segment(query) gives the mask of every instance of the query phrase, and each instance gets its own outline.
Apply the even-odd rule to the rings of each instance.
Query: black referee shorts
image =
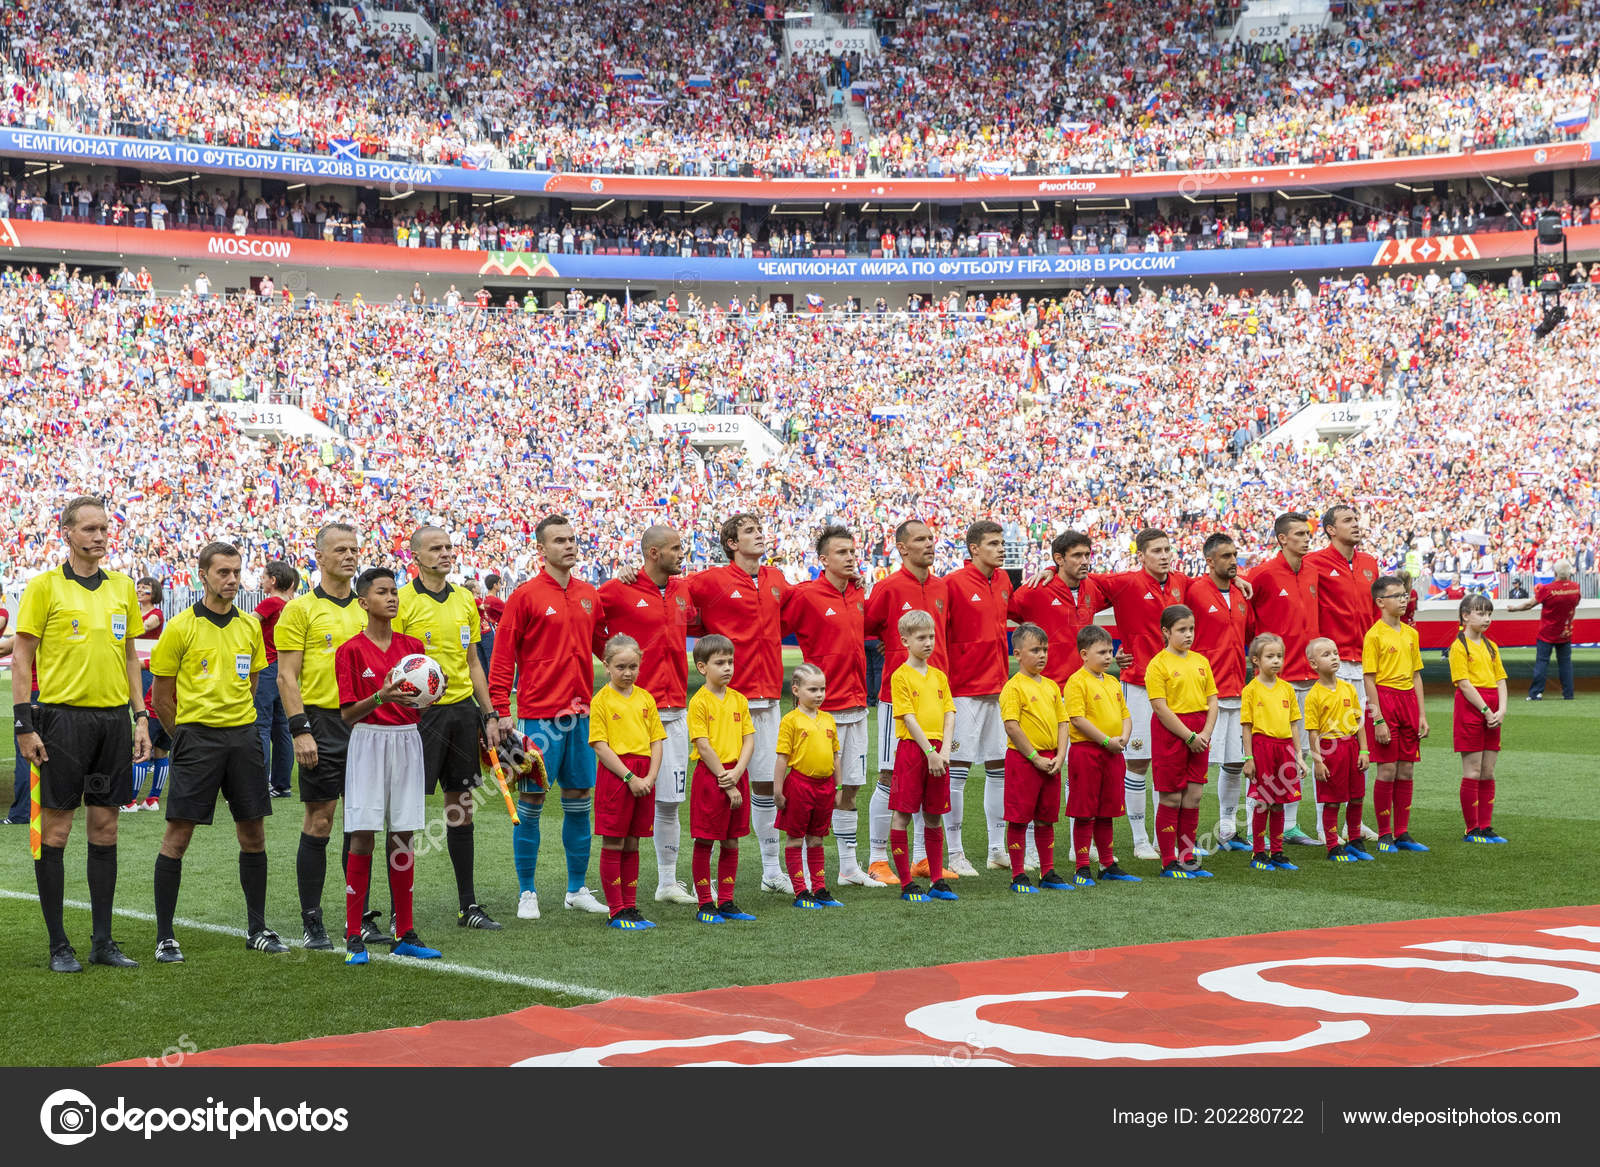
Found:
[[[34,713],[34,725],[41,738],[48,760],[39,767],[41,808],[72,811],[80,805],[117,808],[132,800],[133,731],[128,704],[101,708],[37,704]]]
[[[219,792],[227,800],[234,822],[262,819],[272,813],[259,734],[254,724],[238,727],[213,727],[191,723],[178,725],[173,733],[166,810],[166,820],[211,825]]]
[[[344,794],[346,760],[350,731],[337,711],[306,705],[305,713],[309,720],[318,752],[317,765],[309,770],[300,769],[298,785],[301,801],[305,803],[338,801]]]
[[[440,786],[447,792],[460,792],[481,785],[479,734],[482,714],[474,699],[468,698],[451,704],[434,704],[421,711],[420,728],[423,745],[426,785],[426,793],[430,795]]]

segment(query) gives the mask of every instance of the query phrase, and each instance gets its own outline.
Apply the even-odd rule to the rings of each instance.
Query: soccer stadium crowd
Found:
[[[1418,195],[1375,201],[1338,197],[1278,202],[1271,208],[1177,205],[1143,217],[1120,211],[1061,209],[1059,213],[892,216],[845,208],[823,214],[789,211],[746,222],[734,208],[673,217],[623,216],[550,209],[530,219],[506,208],[445,206],[434,210],[396,211],[361,197],[301,199],[222,189],[169,192],[152,183],[119,185],[107,177],[101,186],[53,174],[44,182],[26,178],[0,180],[0,216],[156,230],[198,230],[456,250],[726,258],[799,257],[878,254],[913,258],[1147,252],[1346,243],[1531,229],[1540,213],[1557,213],[1564,227],[1600,224],[1600,194],[1584,200],[1519,197],[1514,205],[1487,185],[1474,197],[1457,199]]]
[[[774,176],[935,175],[1206,168],[1433,153],[1558,141],[1573,129],[1565,114],[1591,108],[1600,42],[1597,0],[1493,0],[1468,6],[1409,1],[1349,6],[1343,30],[1271,44],[1216,41],[1213,0],[1069,0],[1043,12],[1021,0],[948,0],[877,13],[885,53],[857,62],[873,129],[868,137],[836,117],[825,79],[845,80],[818,55],[785,56],[771,8],[728,0],[708,5],[645,6],[604,0],[578,7],[545,0],[479,5],[451,0],[422,0],[416,6],[438,32],[437,43],[332,22],[331,6],[286,1],[191,0],[170,11],[100,0],[87,7],[19,6],[0,18],[5,80],[0,121],[38,128],[325,152],[335,143],[355,143],[364,154],[431,163],[575,171]]]
[[[249,298],[99,288],[62,268],[46,282],[0,279],[0,501],[12,521],[0,550],[0,576],[12,588],[59,557],[55,516],[62,499],[84,491],[108,497],[120,530],[112,566],[186,585],[199,541],[226,532],[254,570],[273,557],[306,564],[311,534],[331,516],[347,517],[399,563],[418,515],[464,533],[460,570],[522,579],[534,570],[530,523],[552,508],[574,516],[584,568],[596,580],[635,560],[639,528],[663,520],[686,532],[693,560],[707,561],[715,518],[741,507],[769,516],[776,562],[803,578],[816,528],[838,521],[859,532],[872,565],[888,565],[893,525],[913,513],[935,525],[942,570],[960,564],[962,532],[975,514],[1008,521],[1028,563],[1048,563],[1048,541],[1068,524],[1092,533],[1111,567],[1132,561],[1126,542],[1147,524],[1175,531],[1182,564],[1197,564],[1202,537],[1218,527],[1236,532],[1247,561],[1269,552],[1272,516],[1308,497],[1349,499],[1361,509],[1367,547],[1388,567],[1419,547],[1470,569],[1544,570],[1561,557],[1592,565],[1600,497],[1599,295],[1569,294],[1570,321],[1550,339],[1533,339],[1539,298],[1523,288],[1411,273],[1250,295],[1197,287],[1096,287],[1047,301],[1000,293],[918,304],[919,310],[784,312],[756,304],[588,301],[576,291],[556,310],[487,308],[453,290],[442,304],[369,304],[286,297],[266,286]],[[1260,439],[1308,402],[1389,399],[1398,412],[1351,443],[1272,446]],[[648,420],[657,411],[748,411],[777,437],[776,458],[728,445],[701,457],[683,437],[653,437]],[[334,431],[326,440],[252,441],[214,404],[218,399],[298,404]]]

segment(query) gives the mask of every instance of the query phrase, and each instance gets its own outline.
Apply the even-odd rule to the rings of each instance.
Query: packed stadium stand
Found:
[[[187,0],[168,9],[95,0],[86,5],[15,7],[0,17],[0,392],[0,494],[13,522],[0,550],[0,582],[11,591],[55,556],[54,507],[82,490],[107,495],[127,532],[113,565],[182,584],[199,543],[224,531],[245,545],[252,570],[270,555],[306,562],[307,536],[330,514],[350,516],[401,561],[408,526],[425,514],[464,534],[463,571],[527,574],[537,514],[558,507],[578,518],[586,571],[598,578],[631,561],[639,528],[660,518],[682,525],[704,563],[715,518],[744,506],[770,516],[780,563],[801,574],[812,531],[833,520],[858,530],[879,569],[895,522],[914,511],[937,522],[946,568],[972,516],[1003,516],[1019,562],[1042,563],[1050,537],[1069,523],[1092,531],[1111,566],[1139,526],[1170,526],[1191,566],[1213,526],[1239,531],[1247,558],[1265,552],[1270,516],[1313,498],[1349,498],[1361,507],[1370,548],[1389,566],[1422,552],[1437,572],[1545,571],[1563,557],[1592,572],[1600,481],[1596,323],[1600,318],[1600,157],[1589,128],[1600,61],[1600,3],[1378,3],[952,0],[878,7],[834,0],[791,11],[760,5],[431,1],[346,7],[281,0]],[[847,288],[764,268],[720,277],[699,260],[960,259],[1239,251],[1254,267],[1213,255],[1207,279],[1095,277],[1087,267],[1036,280],[895,277]],[[453,177],[433,190],[365,181],[347,165],[364,158],[436,165]],[[1581,252],[1539,283],[1532,228],[1546,212]],[[140,166],[118,151],[129,142],[205,144],[204,161]],[[1098,197],[1095,180],[1002,184],[1038,175],[1154,178],[1149,197]],[[292,182],[266,162],[291,156],[339,161],[333,177]],[[1381,182],[1319,176],[1381,159],[1399,167]],[[1534,333],[1562,287],[1569,319],[1553,336]],[[900,179],[948,182],[930,197],[890,198]],[[610,195],[617,175],[656,182],[648,196]],[[615,265],[565,279],[570,255]],[[1523,149],[1493,173],[1478,155]],[[1370,243],[1359,256],[1309,248]]]
[[[30,128],[324,152],[334,143],[358,142],[361,154],[432,163],[545,170],[676,174],[919,175],[1169,170],[1442,153],[1563,140],[1592,106],[1600,45],[1600,12],[1593,0],[1565,0],[1536,7],[1519,0],[1462,5],[1414,1],[1341,5],[1279,42],[1226,37],[1226,7],[1206,0],[1065,0],[1042,7],[1013,0],[948,0],[873,11],[874,41],[846,77],[820,53],[787,49],[776,9],[739,2],[645,6],[609,0],[577,5],[538,0],[492,5],[421,0],[415,29],[341,15],[366,11],[288,0],[188,0],[170,11],[96,0],[86,5],[14,7],[0,26],[7,71],[0,119]],[[857,100],[864,105],[870,130],[843,114]]]
[[[945,565],[957,565],[959,533],[972,514],[1005,515],[1032,563],[1068,521],[1094,532],[1114,564],[1134,529],[1150,524],[1173,528],[1186,559],[1214,526],[1239,531],[1247,555],[1264,552],[1272,516],[1311,497],[1355,500],[1381,563],[1400,563],[1412,545],[1448,558],[1457,570],[1538,570],[1565,556],[1593,565],[1600,478],[1599,294],[1578,293],[1559,344],[1531,339],[1539,301],[1530,291],[1426,277],[1233,296],[1194,287],[1134,292],[1104,287],[1053,302],[1000,295],[886,315],[736,313],[694,300],[669,313],[659,301],[626,311],[600,297],[570,312],[484,311],[468,300],[427,308],[115,293],[65,274],[0,290],[0,364],[9,402],[0,419],[0,493],[13,519],[0,570],[12,582],[54,561],[56,501],[88,485],[107,494],[132,536],[115,557],[118,567],[183,583],[198,545],[218,530],[235,534],[253,564],[280,555],[303,559],[310,533],[331,513],[353,517],[398,559],[416,515],[439,516],[466,535],[463,570],[529,572],[532,522],[549,508],[575,516],[589,570],[601,576],[632,560],[640,527],[663,517],[695,533],[694,554],[704,562],[716,517],[747,506],[772,517],[778,562],[803,572],[811,531],[833,520],[860,530],[880,566],[895,522],[917,512],[938,524]],[[747,412],[782,446],[772,459],[651,429],[652,415]],[[246,400],[293,405],[320,423],[322,436],[251,439],[219,403]],[[1379,405],[1381,418],[1345,442],[1279,429],[1308,410]]]

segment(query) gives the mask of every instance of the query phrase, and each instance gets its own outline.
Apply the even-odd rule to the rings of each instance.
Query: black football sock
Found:
[[[239,878],[244,895],[247,913],[247,934],[252,935],[266,928],[265,911],[268,863],[266,851],[252,852],[241,851],[239,855]]]
[[[39,858],[35,860],[35,873],[41,909],[47,929],[52,949],[67,942],[63,919],[64,875],[63,848],[42,844]]]
[[[155,863],[154,882],[154,899],[156,914],[156,935],[158,941],[174,938],[173,923],[181,880],[182,860],[158,853]]]
[[[329,840],[325,837],[317,837],[302,832],[296,857],[296,875],[302,914],[320,910],[326,871],[326,851]]]
[[[111,940],[111,924],[117,874],[117,846],[89,843],[88,847],[87,872],[92,914],[92,938],[96,943]]]
[[[447,847],[457,886],[460,909],[464,911],[470,906],[477,903],[474,885],[474,826],[470,822],[447,827]]]

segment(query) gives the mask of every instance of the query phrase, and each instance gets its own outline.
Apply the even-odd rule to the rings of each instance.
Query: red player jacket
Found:
[[[604,643],[616,634],[629,635],[640,644],[642,659],[637,684],[651,694],[660,709],[685,709],[687,702],[687,633],[690,621],[690,599],[686,583],[679,577],[670,578],[664,591],[641,570],[631,585],[614,578],[600,585],[599,592],[605,614],[605,624],[597,631],[594,655],[603,656]]]
[[[1063,686],[1082,663],[1077,647],[1077,635],[1082,628],[1092,623],[1095,615],[1106,603],[1093,577],[1087,577],[1076,591],[1067,586],[1058,572],[1038,587],[1025,586],[1013,592],[1009,609],[1009,616],[1018,622],[1031,622],[1042,628],[1049,638],[1049,650],[1043,675]]]
[[[564,589],[543,570],[512,592],[498,626],[488,680],[491,702],[499,716],[510,716],[512,684],[516,683],[516,713],[519,718],[547,719],[567,714],[586,715],[594,689],[593,643],[596,629],[604,623],[604,609],[597,589],[574,576]]]
[[[778,568],[762,565],[755,578],[734,563],[693,574],[686,580],[693,611],[692,619],[703,632],[724,635],[735,645],[734,687],[749,700],[776,699],[782,697],[783,675],[781,641],[784,629],[781,613],[785,596],[792,586]]]
[[[843,593],[824,576],[794,586],[785,597],[782,623],[793,631],[806,661],[823,669],[827,688],[821,709],[831,712],[863,708],[867,704],[865,640],[865,591],[856,583],[848,583]]]
[[[1007,639],[1007,624],[1012,588],[1009,576],[1000,568],[987,577],[969,561],[964,566],[944,577],[948,592],[948,627],[949,679],[953,696],[966,697],[999,694],[1009,676],[1009,653]]]
[[[1299,571],[1292,570],[1281,553],[1251,571],[1247,577],[1254,590],[1252,604],[1258,632],[1272,632],[1285,639],[1286,655],[1281,677],[1288,682],[1312,681],[1317,675],[1305,655],[1310,641],[1318,636],[1318,618],[1316,568],[1303,560]]]
[[[894,671],[906,662],[908,656],[898,630],[898,622],[905,613],[915,610],[927,611],[934,619],[936,635],[935,648],[929,659],[930,666],[948,674],[947,625],[949,604],[946,580],[930,573],[925,581],[919,580],[906,567],[902,567],[875,585],[866,601],[864,632],[867,637],[876,636],[881,642],[884,655],[883,679],[878,696],[879,702],[892,702],[891,681]]]

